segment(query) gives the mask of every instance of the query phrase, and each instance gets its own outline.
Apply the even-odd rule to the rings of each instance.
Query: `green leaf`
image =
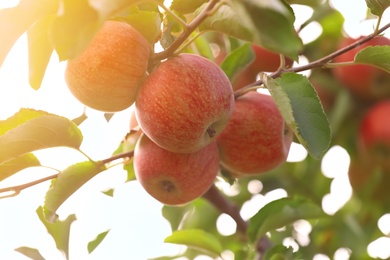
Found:
[[[90,255],[96,248],[104,239],[110,230],[108,230],[106,231],[101,233],[92,241],[88,243],[88,251]]]
[[[17,248],[14,250],[32,259],[37,260],[45,260],[45,259],[40,253],[37,249],[24,246],[22,247]]]
[[[295,73],[285,73],[279,78],[273,79],[264,74],[264,83],[269,90],[284,119],[289,127],[295,134],[301,143],[316,160],[321,157],[329,147],[331,139],[331,133],[329,124],[318,96],[314,88],[306,77]]]
[[[102,25],[104,21],[100,20],[99,13],[90,5],[88,0],[64,0],[63,3],[62,11],[54,21],[52,25],[51,36],[55,49],[59,57],[60,61],[66,60],[74,58],[82,52],[86,48]]]
[[[193,12],[203,4],[209,1],[207,0],[194,0],[190,1],[186,0],[173,0],[171,5],[170,8],[170,9],[178,12],[184,14],[192,13]]]
[[[174,231],[171,235],[165,238],[164,242],[171,243],[188,246],[188,247],[196,249],[208,254],[215,255],[219,256],[222,252],[223,248],[220,242],[216,237],[209,233],[203,230],[197,229],[189,229],[185,230],[178,230]]]
[[[199,29],[204,31],[211,30],[223,33],[230,36],[240,39],[248,41],[254,41],[254,34],[252,28],[248,27],[247,25],[242,23],[242,20],[231,6],[225,5],[221,5],[215,13],[204,20],[199,27]],[[195,15],[197,15],[203,11],[207,5],[206,3],[196,10]]]
[[[223,70],[230,80],[231,81],[247,66],[254,60],[255,56],[255,54],[251,46],[251,44],[247,43],[235,49],[231,52],[229,54],[223,61],[221,65],[222,70]]]
[[[19,4],[16,7],[5,9],[0,10],[0,37],[1,41],[0,50],[0,68],[8,53],[14,44],[21,35],[32,25],[41,18],[48,14],[52,14],[56,12],[58,8],[58,0],[21,0]]]
[[[49,15],[44,17],[38,21],[31,27],[27,30],[28,46],[29,72],[29,81],[32,88],[36,90],[40,88],[46,69],[52,55],[53,49],[49,36],[49,30],[55,17],[54,15]]]
[[[263,257],[264,260],[268,260],[285,259],[293,259],[293,248],[291,247],[288,248],[283,245],[277,245],[271,248],[266,251]]]
[[[4,163],[0,164],[0,181],[1,181],[24,169],[30,167],[36,166],[40,166],[40,163],[38,159],[33,155],[34,154],[28,153],[15,158],[8,161]]]
[[[263,236],[268,232],[282,227],[290,224],[300,219],[313,219],[322,217],[326,216],[321,207],[303,198],[283,198],[271,202],[266,205],[262,208],[250,219],[248,228],[247,232],[250,239],[254,241]]]
[[[381,16],[384,12],[390,5],[390,1],[388,0],[366,0],[367,7],[370,9],[371,13],[377,15],[377,16]]]
[[[4,148],[0,150],[0,163],[7,161],[29,152],[46,148],[64,146],[78,149],[80,146],[83,138],[81,132],[75,124],[67,118],[55,115],[43,111],[21,108],[16,114],[5,120],[0,121],[0,147]]]
[[[121,20],[127,22],[140,32],[151,44],[154,44],[157,40],[161,33],[161,25],[162,21],[160,12],[138,10],[137,7],[136,12],[131,13],[126,16],[121,16]]]
[[[114,197],[113,196],[115,190],[114,189],[111,189],[107,190],[102,192],[102,193],[110,197]]]
[[[212,50],[208,41],[204,36],[200,35],[195,39],[194,43],[196,47],[197,53],[202,56],[205,57],[210,60],[214,60],[214,56]]]
[[[193,207],[192,208],[192,203],[180,207],[176,207],[168,206],[164,205],[162,208],[162,214],[165,219],[170,223],[172,231],[173,231],[177,230],[179,226],[187,212],[189,212]]]
[[[374,66],[382,69],[390,73],[390,46],[369,46],[358,52],[355,57],[355,62],[358,63],[366,64]]]
[[[57,209],[61,206],[63,202],[67,199],[83,185],[99,173],[107,169],[106,168],[105,165],[99,162],[87,161],[85,162],[81,162],[70,166],[60,173],[57,178],[53,180],[51,186],[47,192],[45,198],[44,206],[44,210],[45,218],[50,222],[55,222],[58,216],[56,214]]]
[[[237,17],[242,20],[240,24],[244,24],[246,28],[251,28],[251,32],[253,33],[253,41],[267,49],[275,52],[283,54],[292,59],[297,60],[299,52],[303,47],[302,41],[295,30],[294,25],[295,18],[294,13],[290,6],[283,0],[268,1],[266,0],[235,0],[233,2]]]
[[[62,221],[58,221],[55,223],[51,223],[47,222],[44,216],[44,210],[41,206],[37,208],[36,212],[41,222],[43,223],[47,230],[54,240],[56,244],[57,249],[61,251],[65,254],[67,260],[68,258],[69,260],[69,246],[70,228],[72,223],[76,220],[76,216],[73,214],[69,215],[66,219]]]

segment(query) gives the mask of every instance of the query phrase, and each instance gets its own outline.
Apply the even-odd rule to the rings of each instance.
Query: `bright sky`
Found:
[[[77,213],[77,220],[72,227],[70,251],[71,259],[128,259],[141,260],[177,252],[181,247],[162,243],[163,239],[170,234],[169,224],[161,215],[161,205],[147,195],[137,182],[124,183],[126,174],[119,166],[99,175],[84,186],[61,207],[58,213],[62,219],[73,213]],[[57,57],[53,56],[40,91],[31,90],[28,82],[26,37],[22,36],[12,50],[0,70],[0,120],[9,117],[23,107],[41,109],[70,118],[75,118],[83,112],[83,106],[68,91],[63,78],[65,63],[58,63]],[[45,193],[50,183],[46,182],[24,191],[17,197],[0,200],[0,259],[27,259],[12,249],[22,246],[37,247],[47,259],[62,259],[35,213],[36,208],[42,204]],[[131,108],[118,113],[107,124],[102,113],[87,108],[88,119],[80,127],[84,135],[82,150],[94,159],[103,159],[109,157],[127,131]],[[347,178],[348,156],[342,148],[335,146],[325,158],[323,171],[326,176],[334,179],[332,186],[332,193],[324,198],[324,210],[329,214],[333,214],[348,200],[351,193]],[[353,36],[370,33],[372,29],[372,22],[361,23],[365,15],[364,0],[333,0],[334,5],[342,11],[349,21],[346,25],[346,30]],[[73,150],[63,148],[37,152],[42,164],[59,169],[63,169],[71,164],[86,159]],[[23,171],[0,184],[1,188],[53,174],[53,170],[38,168]],[[287,195],[283,190],[278,190],[266,196],[254,196],[252,203],[245,205],[242,212],[246,219],[259,209],[253,206]],[[94,253],[88,255],[86,246],[94,237],[110,228],[110,232]],[[307,155],[297,144],[288,160],[301,160]],[[235,232],[227,228],[232,224],[229,218],[222,218],[221,229],[228,233]],[[315,31],[314,28],[302,32],[305,41],[309,41]],[[328,166],[337,160],[346,163],[338,167],[338,172]],[[115,188],[114,197],[108,197],[99,191]],[[389,248],[390,242],[382,240],[380,246]],[[297,16],[301,18],[300,13],[308,13],[306,9],[297,9]],[[389,221],[388,217],[381,222],[384,229]],[[252,189],[257,190],[259,183],[252,183]],[[346,160],[339,160],[341,155]],[[0,9],[5,2],[1,1]]]

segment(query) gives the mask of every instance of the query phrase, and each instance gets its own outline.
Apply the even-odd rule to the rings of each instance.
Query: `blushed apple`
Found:
[[[157,145],[145,135],[142,135],[136,145],[134,153],[134,168],[137,179],[148,193],[153,197],[162,203],[168,205],[180,205],[185,204],[203,195],[211,186],[214,182],[219,170],[219,151],[215,140],[200,150],[193,153],[183,154],[170,152]]]
[[[221,165],[231,172],[234,177],[249,175],[257,175],[271,170],[285,162],[292,142],[293,134],[286,125],[278,109],[271,96],[254,91],[250,91],[237,99],[233,114],[228,124],[222,133],[218,136],[217,140],[220,152],[221,161]]]
[[[139,89],[135,103],[137,120],[144,133],[157,144],[168,151],[179,153],[191,153],[199,150],[213,141],[225,127],[233,111],[234,105],[234,94],[228,78],[218,65],[211,61],[198,55],[184,53],[164,61],[153,70]]]

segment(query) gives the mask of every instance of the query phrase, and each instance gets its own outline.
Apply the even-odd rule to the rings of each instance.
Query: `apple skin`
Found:
[[[384,100],[378,102],[371,106],[363,117],[360,125],[359,132],[359,145],[360,151],[368,156],[372,157],[375,161],[377,163],[390,171],[390,100]]]
[[[253,44],[252,48],[255,54],[255,58],[254,60],[249,67],[248,70],[252,71],[252,72],[257,74],[261,72],[273,72],[277,70],[279,68],[280,64],[280,55],[277,53],[270,51],[266,49],[261,46]],[[285,66],[290,68],[293,64],[293,60],[290,60],[292,59],[286,57],[285,60]]]
[[[338,67],[333,69],[334,76],[350,91],[352,95],[361,100],[366,102],[373,101],[390,96],[390,74],[379,68],[370,65],[358,64],[359,65],[344,66]],[[371,40],[337,57],[332,61],[336,63],[353,61],[356,54],[363,49],[370,46],[375,46],[390,45],[390,39],[382,36],[377,36]],[[349,38],[345,38],[340,42],[339,49],[347,46],[360,39],[361,37],[356,39]]]
[[[144,133],[157,144],[168,151],[179,153],[189,153],[197,151],[213,141],[225,127],[234,109],[234,94],[228,78],[217,64],[198,55],[184,53],[163,62],[154,69],[139,89],[135,103],[137,120]]]
[[[173,153],[166,150],[157,145],[145,135],[142,135],[136,145],[134,153],[134,168],[137,179],[148,193],[157,200],[166,205],[183,205],[203,195],[211,186],[214,182],[219,170],[219,151],[215,140],[203,148],[196,152],[188,154]]]
[[[100,111],[109,112],[117,112],[125,109],[131,106],[135,101],[136,93],[139,87],[145,78],[150,54],[150,49],[149,44],[142,34],[127,23],[116,21],[107,21],[97,33],[89,45],[84,52],[74,59],[68,60],[65,72],[65,79],[68,87],[72,94],[82,103],[87,106]]]
[[[254,91],[250,91],[237,99],[234,111],[229,123],[217,139],[220,152],[221,161],[221,165],[231,172],[232,177],[237,177],[251,175],[257,175],[271,170],[285,162],[293,139],[293,133],[286,127],[285,122],[271,96]]]

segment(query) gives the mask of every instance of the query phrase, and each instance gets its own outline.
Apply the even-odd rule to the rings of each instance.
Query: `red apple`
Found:
[[[369,109],[362,119],[359,131],[359,137],[360,147],[364,153],[368,154],[376,160],[376,161],[390,170],[390,100],[385,100],[378,103],[369,108]]]
[[[280,64],[280,54],[270,51],[266,49],[261,46],[253,44],[252,48],[255,54],[255,58],[253,62],[251,64],[248,69],[249,70],[256,74],[262,72],[273,72],[275,71],[279,68]],[[290,58],[285,58],[285,66],[290,68],[293,64],[293,60],[289,59]]]
[[[181,54],[163,62],[154,69],[139,89],[136,100],[136,116],[141,128],[146,135],[161,147],[172,152],[181,153],[189,153],[197,151],[213,141],[225,127],[233,111],[234,105],[234,94],[228,78],[217,64],[196,54]]]
[[[134,103],[137,91],[145,77],[147,68],[150,51],[149,44],[142,34],[127,23],[116,21],[107,21],[96,35],[90,44],[83,53],[74,59],[68,61],[65,73],[65,79],[68,86],[73,95],[81,102],[85,105],[97,110],[108,112],[115,112],[123,110],[129,107]]]
[[[358,64],[359,65],[341,66],[333,69],[334,75],[353,95],[362,100],[368,101],[390,96],[390,74],[379,68],[370,65]],[[390,39],[382,36],[378,36],[367,42],[335,58],[334,61],[336,63],[353,61],[356,54],[361,50],[369,46],[386,45],[390,45]],[[359,39],[345,38],[341,42],[339,48],[342,48],[351,44]]]
[[[136,145],[134,155],[134,168],[137,179],[148,193],[157,200],[167,205],[181,205],[189,202],[203,195],[213,184],[219,170],[219,157],[218,148],[215,140],[195,153],[183,154],[170,152],[162,148],[149,139],[146,135],[142,135]]]
[[[227,126],[217,139],[219,147],[221,159],[221,164],[232,173],[233,177],[237,177],[247,175],[255,175],[266,172],[282,164],[286,159],[292,142],[293,134],[286,126],[284,121],[278,109],[271,96],[254,91],[250,91],[237,99],[233,114]]]

